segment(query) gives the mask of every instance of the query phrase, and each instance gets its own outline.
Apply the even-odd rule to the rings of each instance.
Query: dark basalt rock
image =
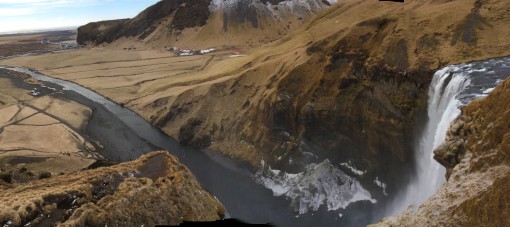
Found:
[[[209,8],[210,0],[163,0],[148,8],[132,19],[115,20],[109,21],[94,22],[78,28],[78,33],[77,42],[82,45],[90,44],[97,45],[104,43],[110,43],[122,37],[137,37],[140,39],[144,39],[150,35],[157,28],[157,24],[160,20],[173,14],[175,15],[168,29],[181,30],[187,28],[205,25],[210,14]]]
[[[111,42],[113,39],[110,34],[114,31],[118,31],[127,20],[126,18],[121,20],[114,20],[97,22],[93,22],[85,25],[78,28],[77,43],[81,45],[94,44],[99,44],[107,41],[108,40]]]
[[[10,173],[0,173],[0,180],[2,180],[6,182],[7,183],[12,183],[12,177]]]
[[[39,174],[39,179],[44,179],[51,178],[52,174],[49,172],[43,172]]]
[[[284,0],[261,0],[262,3],[267,4],[268,2],[272,5],[276,5],[280,3],[281,2],[286,1]]]
[[[227,12],[223,12],[223,29],[226,33],[228,30],[229,23],[235,22],[236,23],[242,24],[247,22],[251,24],[252,27],[257,28],[259,27],[259,24],[257,8],[253,5],[248,3],[244,4],[236,4],[233,8]]]
[[[210,136],[209,135],[205,135],[203,132],[199,132],[202,127],[203,121],[198,119],[190,119],[185,126],[180,129],[180,131],[178,139],[181,144],[191,145],[196,148],[205,148],[209,146],[211,142]]]
[[[132,19],[93,22],[79,28],[77,40],[79,44],[96,46],[102,44],[107,44],[124,37],[128,38],[133,37],[140,40],[145,40],[153,34],[156,30],[169,33],[178,37],[183,29],[201,27],[207,25],[211,16],[211,0],[162,0],[151,6]],[[249,24],[252,28],[259,29],[267,29],[274,26],[276,30],[284,28],[278,25],[284,19],[272,13],[268,9],[268,5],[275,5],[275,9],[279,9],[276,5],[289,0],[239,0],[225,5],[223,9],[216,10],[222,14],[223,32],[228,32],[228,29],[238,25]],[[290,18],[296,16],[300,20],[309,15],[316,13],[330,4],[327,0],[311,0],[317,3],[308,11],[304,8],[293,12],[291,15],[283,16]],[[280,30],[277,32],[280,37],[292,30],[289,24],[284,31]],[[268,36],[262,39],[270,38]],[[302,4],[310,4],[306,2]]]
[[[171,27],[172,29],[181,30],[186,29],[184,28],[200,27],[205,25],[210,15],[209,6],[211,0],[190,0],[185,3],[179,7],[175,14]]]

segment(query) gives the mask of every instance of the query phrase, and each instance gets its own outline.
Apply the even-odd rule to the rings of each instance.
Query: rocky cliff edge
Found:
[[[77,172],[13,187],[1,191],[0,198],[0,226],[23,226],[27,224],[45,226],[124,226],[128,223],[132,226],[152,226],[158,224],[176,225],[185,221],[213,221],[223,218],[224,208],[218,201],[203,189],[189,170],[174,157],[165,152],[153,152],[140,158],[135,161],[108,167]]]

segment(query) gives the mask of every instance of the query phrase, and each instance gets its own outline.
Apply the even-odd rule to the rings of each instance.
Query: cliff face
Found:
[[[118,19],[120,20],[115,20],[96,22],[92,22],[78,28],[77,43],[81,45],[88,45],[96,43],[102,43],[113,38],[109,35],[111,30],[119,30],[128,19]]]
[[[426,89],[435,70],[447,64],[509,54],[508,42],[496,41],[510,32],[505,24],[510,19],[504,16],[510,5],[502,1],[410,1],[406,4],[365,1],[347,1],[336,5],[317,17],[307,26],[272,44],[256,50],[244,61],[221,72],[226,77],[234,77],[208,86],[199,86],[175,96],[152,97],[153,102],[144,106],[136,102],[130,104],[135,109],[148,108],[152,110],[144,115],[155,124],[184,143],[200,147],[208,147],[244,159],[252,160],[255,165],[262,157],[274,167],[285,169],[300,169],[302,164],[330,159],[334,163],[351,161],[357,168],[368,171],[362,178],[374,180],[377,175],[389,184],[389,191],[396,191],[396,180],[386,176],[401,175],[411,162],[414,118],[426,104]]]
[[[135,161],[108,167],[62,175],[57,177],[14,186],[2,190],[0,197],[2,201],[0,205],[0,224],[7,226],[22,226],[26,224],[48,226],[58,225],[81,226],[107,226],[141,225],[151,226],[159,224],[176,225],[185,221],[213,221],[223,218],[224,208],[218,201],[205,191],[201,187],[189,170],[166,152],[153,152],[140,158]]]
[[[448,180],[436,194],[421,206],[416,212],[408,211],[401,216],[389,218],[374,226],[510,226],[510,196],[508,192],[510,188],[510,132],[509,128],[510,116],[510,105],[508,101],[510,97],[510,80],[508,79],[501,84],[486,98],[474,101],[462,110],[462,114],[452,125],[448,133],[446,142],[434,151],[434,158],[447,168],[447,176]]]
[[[172,16],[175,14],[183,16],[177,16],[169,25],[168,29],[183,29],[187,27],[203,26],[206,22],[209,12],[208,7],[210,0],[200,1],[170,0],[163,0],[148,8],[132,19],[119,20],[109,21],[93,22],[79,28],[78,31],[78,43],[96,45],[104,43],[110,43],[123,37],[136,37],[141,40],[145,39],[149,35],[155,30],[158,25],[164,18]],[[177,12],[182,4],[182,9]]]
[[[327,8],[333,1],[308,0],[304,1],[292,0],[269,1],[235,0],[224,1],[220,0],[163,0],[148,8],[132,19],[124,20],[96,22],[78,28],[78,44],[98,45],[115,42],[120,45],[135,45],[143,43],[145,45],[163,47],[179,46],[186,48],[195,48],[218,47],[222,45],[233,46],[253,46],[272,41],[288,33],[301,25],[305,21],[323,9]]]

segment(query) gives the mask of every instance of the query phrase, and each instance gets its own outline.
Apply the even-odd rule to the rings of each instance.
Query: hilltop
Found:
[[[171,47],[175,46],[191,48],[199,48],[231,46],[253,47],[273,41],[299,27],[318,13],[336,1],[330,0],[280,0],[276,1],[260,0],[163,0],[148,8],[132,19],[127,19],[96,22],[90,23],[78,29],[78,43],[91,45],[112,44],[123,46],[133,46],[141,48],[148,47]]]

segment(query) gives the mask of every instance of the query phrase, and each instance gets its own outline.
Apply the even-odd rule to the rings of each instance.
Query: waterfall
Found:
[[[410,205],[417,206],[421,204],[437,191],[437,190],[444,182],[445,168],[443,167],[433,159],[433,149],[440,145],[445,139],[446,133],[451,123],[460,113],[461,102],[457,97],[470,83],[469,77],[463,73],[453,74],[449,68],[445,68],[435,73],[429,88],[428,117],[428,121],[422,134],[421,138],[415,146],[415,159],[417,170],[417,175],[407,188],[405,192],[398,196],[396,203],[391,210],[391,215],[399,214],[403,211]]]
[[[451,122],[460,114],[461,101],[456,97],[469,85],[470,81],[468,76],[464,74],[453,74],[447,70],[440,70],[435,74],[429,89],[428,115],[429,119],[422,137],[416,147],[416,162],[418,170],[415,184],[415,188],[407,198],[412,204],[418,205],[422,203],[437,191],[444,182],[445,168],[433,159],[433,150],[445,140],[446,134]]]
[[[448,66],[440,70],[435,73],[429,88],[428,116],[428,120],[420,139],[415,146],[415,161],[417,174],[404,191],[397,196],[392,204],[390,204],[387,215],[398,215],[410,206],[416,208],[424,202],[436,192],[445,181],[445,168],[433,159],[433,150],[444,142],[448,130],[452,121],[461,114],[460,108],[476,98],[483,97],[489,94],[496,85],[508,76],[510,76],[510,57],[503,58],[471,63]]]

